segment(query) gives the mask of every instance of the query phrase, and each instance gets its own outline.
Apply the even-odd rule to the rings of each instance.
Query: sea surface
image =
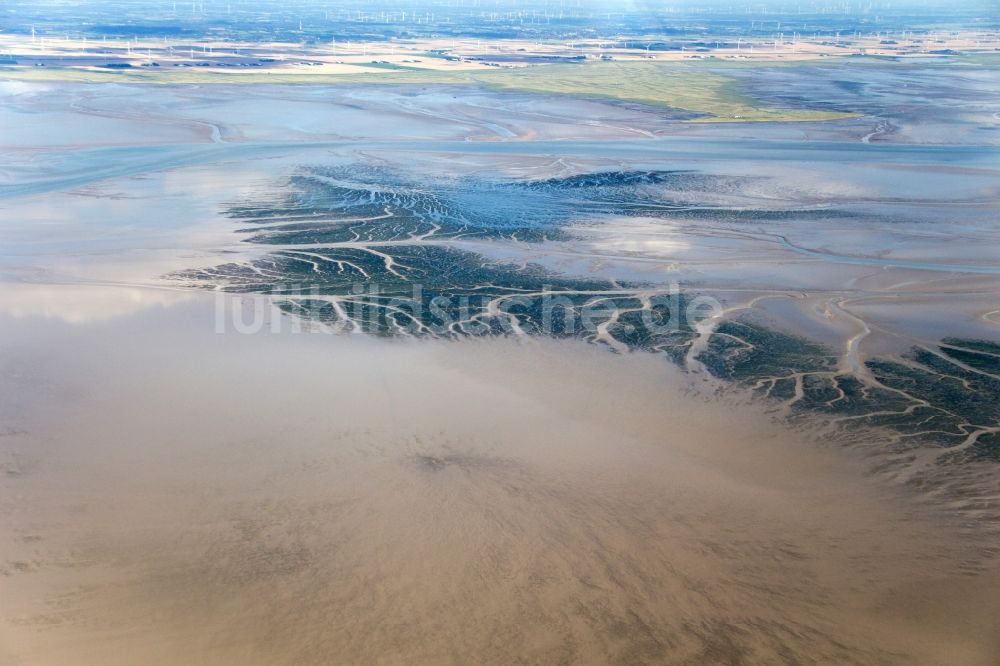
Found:
[[[390,86],[144,86],[0,82],[0,656],[13,664],[214,663],[996,663],[1000,540],[1000,226],[997,72],[868,62],[769,69],[746,83],[764,100],[863,114],[827,123],[690,124],[652,107],[458,87]]]

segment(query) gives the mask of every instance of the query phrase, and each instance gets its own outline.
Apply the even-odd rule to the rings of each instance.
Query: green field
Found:
[[[478,75],[480,82],[492,88],[612,99],[669,107],[703,115],[697,122],[767,121],[804,121],[827,120],[850,117],[843,113],[808,110],[769,108],[742,94],[734,80],[698,65],[631,62],[602,62],[598,63],[555,65],[507,70]]]
[[[448,71],[395,67],[372,67],[370,72],[343,74],[307,74],[280,70],[224,71],[184,68],[105,70],[74,68],[34,68],[12,67],[0,68],[0,78],[26,80],[176,84],[326,84],[341,83],[479,85],[494,89],[614,100],[673,108],[699,115],[690,122],[819,121],[845,118],[853,115],[838,112],[770,107],[742,93],[735,80],[716,71],[718,63],[591,62],[587,63],[541,65],[523,68],[468,71]],[[759,64],[763,67],[781,65]]]

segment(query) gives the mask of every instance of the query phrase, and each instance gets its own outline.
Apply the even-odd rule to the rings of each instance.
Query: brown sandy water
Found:
[[[986,544],[868,474],[872,462],[771,423],[757,408],[697,397],[668,363],[555,341],[382,342],[351,336],[214,334],[211,298],[168,303],[115,319],[71,323],[32,315],[0,320],[0,453],[4,474],[0,479],[0,661],[13,664],[646,663],[867,663],[990,664],[999,658],[997,577],[985,556]]]
[[[266,88],[28,87],[4,100],[0,120],[20,130],[4,137],[2,212],[0,315],[0,664],[10,664],[813,663],[995,664],[1000,660],[995,511],[981,502],[999,496],[968,467],[920,473],[879,474],[881,440],[850,450],[819,441],[824,433],[783,429],[758,408],[704,397],[663,360],[544,340],[404,343],[304,335],[215,335],[212,299],[148,287],[169,271],[253,256],[218,211],[276,187],[301,164],[348,159],[338,141],[372,139],[371,158],[433,174],[476,173],[538,178],[571,174],[627,158],[637,168],[691,168],[764,174],[752,192],[719,193],[718,205],[802,198],[824,204],[915,197],[931,205],[927,219],[873,226],[775,224],[739,239],[711,225],[582,220],[579,243],[532,246],[532,260],[568,273],[639,280],[672,277],[721,291],[732,311],[745,303],[838,349],[857,337],[861,322],[873,330],[852,360],[951,335],[993,338],[996,276],[878,265],[883,251],[900,260],[988,266],[995,246],[993,152],[961,153],[978,170],[950,180],[932,154],[906,153],[917,165],[855,167],[851,152],[804,151],[767,161],[733,152],[743,128],[686,128],[726,140],[678,144],[665,162],[659,148],[615,140],[668,125],[654,112],[559,99],[558,103],[477,92],[472,103],[502,106],[509,133],[550,142],[519,149],[450,94]],[[775,237],[836,256],[826,261],[775,242]],[[564,139],[609,140],[573,149]],[[907,477],[923,483],[901,490],[890,481]],[[794,300],[759,300],[766,293],[793,294]],[[799,133],[784,126],[755,132]],[[515,252],[498,241],[496,255]]]

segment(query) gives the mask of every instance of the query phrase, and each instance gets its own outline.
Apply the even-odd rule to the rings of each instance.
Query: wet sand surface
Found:
[[[213,334],[212,299],[195,299],[104,322],[70,323],[36,317],[4,318],[0,365],[3,418],[2,650],[6,664],[413,663],[992,663],[997,657],[997,600],[988,539],[961,531],[953,516],[864,474],[874,462],[773,423],[755,406],[715,403],[688,393],[686,379],[666,363],[611,355],[583,343],[501,340],[455,343],[397,343],[321,335]]]
[[[988,418],[997,332],[997,154],[970,121],[960,146],[895,145],[929,138],[921,117],[897,117],[896,134],[870,116],[825,124],[707,127],[682,124],[654,109],[541,96],[402,87],[223,87],[57,86],[0,83],[0,122],[24,131],[3,133],[0,208],[0,661],[13,664],[632,663],[860,663],[995,664],[1000,657],[997,552],[1000,499]],[[523,290],[525,273],[632,301],[672,282],[719,299],[722,312],[692,332],[675,366],[663,349],[639,353],[604,327],[590,342],[522,336],[451,340],[215,332],[218,304],[204,289],[249,292],[273,305],[288,281],[320,281],[331,303],[342,297],[351,265],[364,277],[405,286],[408,269],[458,275],[446,288]],[[854,417],[800,409],[811,385],[847,376],[874,394],[873,358],[934,370],[932,385],[954,382],[948,409],[982,399],[946,445],[934,446],[877,422],[848,436],[830,422]],[[734,379],[730,393],[708,368],[714,340],[717,365],[740,364],[739,337],[750,323],[750,350],[780,351]],[[965,338],[958,366],[904,358],[916,344],[933,351],[949,335]],[[355,238],[332,237],[341,200],[369,205]],[[875,413],[910,425],[915,407],[898,400]],[[938,466],[950,447],[976,453],[984,454]],[[447,262],[417,264],[421,251],[447,251]],[[826,389],[811,405],[833,404],[845,383]],[[824,347],[800,347],[774,332],[792,332]],[[768,400],[750,401],[748,389],[770,382]],[[638,199],[650,214],[619,208]],[[760,89],[785,85],[777,74]],[[594,172],[612,179],[589,187]]]

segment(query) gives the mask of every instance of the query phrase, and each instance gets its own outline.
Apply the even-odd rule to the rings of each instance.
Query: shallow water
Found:
[[[0,236],[0,655],[11,663],[648,663],[677,662],[996,663],[998,487],[991,341],[997,341],[997,152],[988,146],[866,144],[864,119],[813,127],[684,127],[652,110],[544,97],[361,87],[174,88],[18,85],[0,88],[0,123],[27,129],[1,133]],[[417,283],[451,294],[481,291],[497,298],[548,288],[615,302],[616,312],[590,335],[536,335],[531,314],[510,318],[509,336],[421,335],[383,318],[364,331],[391,338],[290,334],[286,328],[307,323],[284,288],[310,280],[329,304],[347,297],[360,278],[402,290]],[[618,324],[676,282],[684,297],[711,296],[720,309],[672,337],[643,341]],[[211,296],[205,288],[252,293],[247,303],[284,304],[269,314],[279,334],[238,335]],[[841,426],[861,415],[866,430]]]

